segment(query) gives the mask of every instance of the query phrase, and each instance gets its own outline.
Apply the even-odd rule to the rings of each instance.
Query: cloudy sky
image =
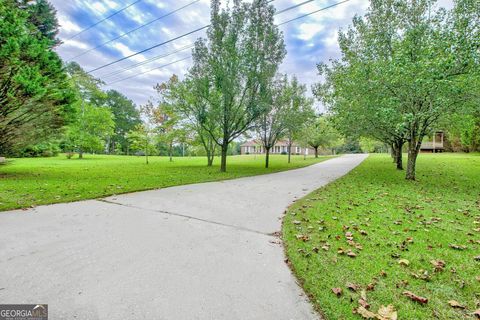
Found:
[[[209,0],[80,0],[50,0],[57,10],[57,14],[61,27],[59,37],[65,42],[57,50],[65,61],[76,60],[87,72],[93,69],[204,26],[209,23]],[[337,38],[338,29],[347,28],[355,14],[362,15],[368,6],[368,0],[349,0],[349,1],[313,15],[279,26],[284,34],[288,54],[281,67],[281,71],[296,76],[309,87],[318,80],[315,68],[316,63],[339,57]],[[205,35],[205,29],[91,73],[107,83],[105,89],[113,88],[123,93],[139,105],[144,103],[154,94],[153,85],[166,80],[174,73],[182,77],[190,65],[191,44],[199,37]],[[288,20],[336,3],[341,0],[316,0],[298,8],[276,15],[276,22],[281,23]],[[274,0],[273,4],[278,11],[305,1],[303,0]],[[81,31],[126,6],[130,6],[123,11],[87,30]],[[451,7],[453,0],[440,0],[438,5]],[[149,23],[146,27],[138,28],[143,24]],[[129,35],[121,36],[128,31]]]

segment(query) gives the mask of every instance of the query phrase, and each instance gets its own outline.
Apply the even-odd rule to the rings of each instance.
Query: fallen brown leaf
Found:
[[[354,258],[357,256],[353,251],[349,250],[347,253],[347,256]]]
[[[389,305],[386,307],[382,305],[379,309],[377,318],[380,320],[397,320],[397,312],[394,307],[393,305]]]
[[[308,235],[298,234],[297,233],[296,237],[298,240],[302,240],[302,241],[306,242],[310,240]]]
[[[338,296],[342,295],[343,290],[340,288],[332,288],[332,292],[336,295]]]
[[[363,317],[365,319],[376,319],[377,317],[378,316],[374,313],[368,310],[362,306],[360,306],[354,311]]]
[[[360,286],[356,284],[352,283],[347,283],[346,286],[348,289],[355,292],[356,291],[360,288]]]
[[[480,319],[480,309],[478,309],[472,314],[478,319]]]
[[[410,263],[409,260],[405,259],[401,259],[397,262],[401,265],[404,266],[409,266]]]
[[[359,304],[366,309],[369,309],[370,307],[369,303],[364,299],[362,298],[361,297],[358,301]]]
[[[453,244],[449,244],[449,247],[456,250],[466,250],[467,248],[466,246]]]
[[[445,265],[445,261],[441,260],[430,260],[431,264],[435,267],[435,271],[443,271],[446,264]]]
[[[403,294],[404,295],[414,301],[419,302],[419,303],[424,304],[428,303],[428,298],[422,297],[415,294],[409,291],[404,291]]]
[[[456,308],[464,309],[465,307],[455,300],[449,300],[448,303],[451,307]]]

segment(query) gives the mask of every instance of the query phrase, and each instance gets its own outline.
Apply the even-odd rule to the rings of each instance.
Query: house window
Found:
[[[296,149],[296,153],[300,153],[300,147],[297,146]]]

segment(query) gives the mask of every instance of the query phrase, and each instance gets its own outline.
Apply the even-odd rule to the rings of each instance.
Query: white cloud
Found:
[[[80,31],[81,29],[78,25],[71,21],[66,17],[63,15],[59,14],[58,17],[58,19],[60,27],[61,32],[67,34]]]
[[[103,14],[107,12],[108,10],[108,8],[103,4],[99,2],[96,2],[90,5],[90,7],[101,14]]]
[[[307,41],[311,40],[315,35],[324,29],[324,25],[317,23],[303,23],[297,28],[299,29],[299,33],[297,37],[302,40]]]

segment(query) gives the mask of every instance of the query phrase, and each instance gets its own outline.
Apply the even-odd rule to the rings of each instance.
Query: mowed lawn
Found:
[[[270,169],[264,169],[264,157],[249,155],[228,157],[226,173],[219,173],[219,159],[215,159],[214,167],[206,167],[206,158],[200,157],[176,157],[172,163],[167,157],[149,157],[150,164],[146,165],[144,157],[128,156],[86,155],[84,159],[68,159],[62,155],[54,158],[32,158],[10,159],[7,165],[0,165],[0,211],[9,209],[22,208],[44,204],[81,200],[134,191],[201,182],[235,178],[275,172],[302,167],[331,158],[327,156],[316,159],[312,156],[304,160],[302,156],[292,156],[292,162],[287,164],[287,156],[281,155],[270,156]]]
[[[314,192],[298,202],[289,209],[284,220],[283,235],[289,263],[317,308],[327,320],[372,318],[379,319],[393,319],[378,316],[379,308],[392,305],[398,314],[398,319],[478,319],[480,315],[480,273],[480,156],[476,154],[421,154],[418,161],[417,182],[409,182],[404,179],[404,172],[397,172],[388,155],[372,155],[348,175]],[[383,309],[384,313],[392,315],[392,309]],[[355,308],[362,314],[354,313]]]

